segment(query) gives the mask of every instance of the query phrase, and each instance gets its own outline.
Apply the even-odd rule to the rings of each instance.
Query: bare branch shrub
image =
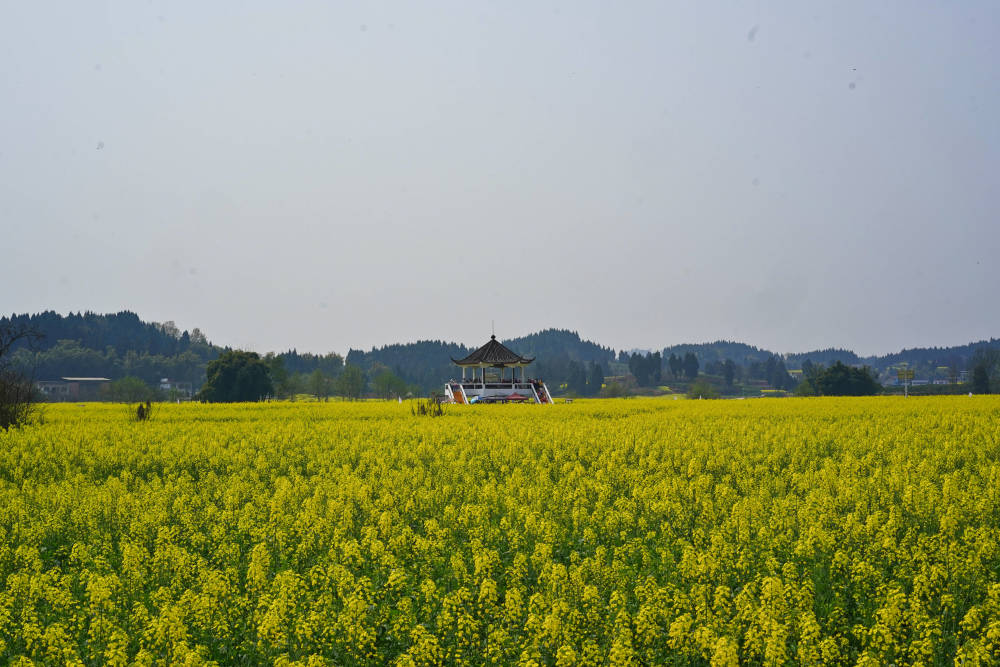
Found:
[[[32,378],[11,365],[10,358],[16,344],[20,341],[30,345],[41,338],[41,334],[26,325],[16,325],[12,322],[2,321],[0,325],[0,429],[7,429],[20,426],[27,422],[37,410],[38,395]]]

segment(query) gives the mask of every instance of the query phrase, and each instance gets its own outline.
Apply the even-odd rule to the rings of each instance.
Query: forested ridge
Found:
[[[786,370],[800,370],[804,363],[866,365],[878,373],[902,364],[930,373],[947,367],[957,372],[966,370],[977,350],[1000,347],[998,338],[954,347],[913,348],[882,356],[861,357],[849,350],[835,348],[783,355],[734,340],[669,346],[648,355],[630,355],[585,339],[575,331],[552,328],[501,342],[522,355],[538,359],[528,371],[534,376],[544,378],[554,387],[564,386],[579,393],[595,393],[603,377],[628,373],[640,377],[643,384],[696,376],[698,371],[725,375],[728,361],[749,379],[756,374],[776,388],[783,388]],[[87,312],[62,315],[51,310],[36,314],[15,314],[0,320],[36,329],[43,336],[30,347],[23,343],[13,351],[14,362],[37,379],[55,379],[65,376],[107,377],[113,380],[133,375],[154,386],[162,378],[192,383],[196,389],[204,382],[206,365],[230,348],[212,344],[200,329],[181,330],[172,322],[147,322],[131,311],[106,314]],[[346,358],[336,353],[317,354],[292,350],[265,355],[283,395],[310,391],[310,385],[336,381],[347,365],[358,368],[364,376],[364,386],[373,388],[379,376],[404,393],[428,393],[440,389],[443,382],[459,372],[450,359],[466,356],[486,339],[471,346],[440,340],[429,340],[348,351]],[[697,362],[691,375],[692,358]],[[677,367],[669,365],[672,356]]]
[[[13,350],[13,363],[38,380],[51,380],[66,376],[121,378],[128,376],[137,377],[152,385],[165,377],[198,385],[203,381],[206,364],[218,356],[222,348],[212,345],[199,329],[180,331],[172,322],[158,323],[142,321],[137,314],[127,311],[110,314],[100,314],[89,312],[61,315],[50,310],[37,314],[13,315],[0,321],[29,328],[42,335],[37,339],[21,341]]]

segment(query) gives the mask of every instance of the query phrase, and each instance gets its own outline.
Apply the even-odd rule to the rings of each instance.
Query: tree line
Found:
[[[626,374],[637,387],[653,388],[669,383],[687,385],[706,374],[723,392],[748,383],[792,392],[799,384],[789,371],[820,364],[828,368],[839,362],[851,368],[869,364],[873,371],[886,370],[879,365],[911,358],[919,373],[928,373],[946,364],[954,376],[967,368],[975,391],[1000,388],[997,365],[985,354],[998,340],[949,348],[915,349],[884,357],[861,358],[848,350],[834,349],[782,356],[742,343],[730,341],[668,347],[652,352],[618,352],[582,338],[574,330],[550,329],[502,342],[522,356],[537,357],[528,374],[544,380],[554,391],[563,386],[567,392],[582,396],[599,394],[607,376],[619,379]],[[212,344],[200,329],[181,330],[172,322],[145,322],[129,310],[105,315],[87,312],[64,315],[48,311],[34,315],[14,315],[0,319],[0,324],[37,331],[41,336],[34,346],[20,339],[7,351],[6,366],[37,379],[55,380],[65,376],[106,377],[118,382],[129,379],[120,389],[136,388],[135,379],[154,389],[162,378],[191,383],[196,390],[206,381],[208,364],[231,349]],[[321,355],[292,350],[264,355],[260,360],[268,365],[273,397],[292,398],[304,394],[319,396],[350,396],[359,385],[362,394],[386,397],[439,393],[444,382],[459,372],[449,359],[465,357],[474,348],[436,340],[349,351],[345,358],[336,353]]]
[[[295,400],[302,392],[320,400],[335,396],[355,401],[370,391],[380,398],[387,399],[413,395],[412,388],[386,367],[374,368],[367,374],[358,366],[351,364],[341,366],[329,365],[326,370],[334,373],[329,375],[319,366],[307,375],[297,372],[289,373],[281,356],[273,355],[262,357],[254,352],[230,350],[225,352],[207,365],[205,383],[194,399],[206,402],[234,402],[257,401],[275,398]]]
[[[111,314],[73,313],[63,316],[50,310],[36,315],[14,315],[0,319],[0,327],[13,331],[30,331],[36,334],[31,340],[21,337],[14,341],[6,352],[5,363],[10,369],[35,380],[57,380],[63,377],[105,377],[113,380],[109,398],[133,397],[166,398],[157,389],[161,379],[167,378],[200,388],[205,381],[209,363],[232,349],[212,344],[200,329],[180,330],[173,322],[155,323],[141,321],[137,315],[128,311]],[[293,349],[285,352],[267,354],[267,360],[273,372],[275,394],[286,397],[302,393],[313,393],[311,389],[335,382],[344,369],[344,358],[335,353],[324,355],[301,353]]]
[[[704,367],[696,354],[690,350],[680,354],[672,352],[665,359],[660,352],[648,352],[644,354],[634,352],[630,355],[623,351],[619,355],[619,363],[626,362],[629,371],[639,387],[657,387],[664,381],[691,382],[699,378],[702,372],[722,378],[724,388],[731,388],[742,382],[761,381],[776,389],[787,390],[794,388],[796,382],[789,373],[783,360],[776,355],[769,355],[760,360],[753,356],[743,357],[751,361],[744,365],[727,358],[721,359],[713,356]]]

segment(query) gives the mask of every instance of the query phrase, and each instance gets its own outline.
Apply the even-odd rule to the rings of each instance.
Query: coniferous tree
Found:
[[[579,396],[587,395],[587,375],[586,370],[583,364],[577,361],[570,361],[568,369],[567,390]]]
[[[985,364],[979,363],[973,368],[972,381],[972,392],[976,394],[986,394],[990,393],[990,387],[989,374]]]
[[[672,376],[675,380],[680,378],[684,368],[683,359],[671,352],[668,362],[669,369]]]
[[[638,386],[648,386],[650,377],[649,372],[649,368],[643,356],[638,353],[633,353],[629,360],[629,370],[636,379]]]
[[[775,355],[771,355],[765,363],[765,378],[769,385],[776,389],[791,389],[794,383],[785,366],[783,360]]]
[[[662,355],[660,351],[657,351],[647,356],[647,361],[649,368],[650,377],[653,385],[659,385],[662,378]]]
[[[598,395],[601,391],[604,381],[604,372],[601,364],[591,363],[589,377],[588,381],[589,395],[594,396]]]
[[[735,376],[735,364],[731,359],[727,359],[723,364],[722,369],[722,373],[726,387],[733,387]]]
[[[699,364],[697,357],[693,353],[689,352],[685,354],[683,361],[683,370],[684,374],[689,380],[693,380],[698,376]]]

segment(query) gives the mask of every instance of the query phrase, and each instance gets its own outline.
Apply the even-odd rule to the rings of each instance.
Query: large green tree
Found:
[[[868,367],[858,368],[848,366],[838,361],[817,375],[814,388],[820,394],[830,396],[855,396],[874,395],[881,391],[881,387],[871,372]]]
[[[258,401],[275,393],[268,364],[263,361],[256,352],[234,351],[226,351],[217,359],[209,363],[206,370],[207,380],[196,398],[208,402],[231,402]]]

